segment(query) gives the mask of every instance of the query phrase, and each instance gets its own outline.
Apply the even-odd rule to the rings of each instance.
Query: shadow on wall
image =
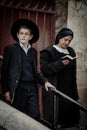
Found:
[[[6,129],[2,126],[0,126],[0,130],[8,130]]]

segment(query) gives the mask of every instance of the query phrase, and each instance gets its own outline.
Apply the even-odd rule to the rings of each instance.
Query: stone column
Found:
[[[77,62],[77,83],[79,92],[80,100],[83,103],[87,105],[87,2],[84,0],[68,0],[68,13],[67,26],[71,28],[74,32],[74,38],[71,44],[71,45],[75,50],[77,54],[78,57]]]

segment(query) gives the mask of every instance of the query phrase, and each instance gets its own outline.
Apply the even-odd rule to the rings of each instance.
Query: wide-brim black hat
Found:
[[[39,30],[37,25],[32,21],[31,20],[22,18],[23,19],[18,19],[18,20],[14,22],[11,28],[11,34],[14,39],[14,40],[18,41],[17,35],[18,31],[21,26],[25,26],[29,28],[30,29],[31,29],[33,36],[33,38],[28,42],[32,43],[36,42],[38,40],[39,36]]]

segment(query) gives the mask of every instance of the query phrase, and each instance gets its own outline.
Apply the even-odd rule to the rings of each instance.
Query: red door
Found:
[[[55,23],[54,25],[55,19],[54,20],[55,10],[55,0],[0,0],[0,55],[4,56],[3,55],[3,52],[4,48],[7,44],[11,44],[15,42],[14,41],[11,36],[10,32],[11,26],[15,20],[19,19],[20,18],[28,18],[32,20],[38,25],[40,32],[40,36],[38,41],[34,45],[34,46],[38,51],[38,55],[39,53],[39,51],[44,48],[53,43],[54,39],[55,31]],[[38,71],[40,71],[39,58],[39,54],[38,57]],[[41,97],[41,90],[38,92],[40,92],[39,94]],[[1,67],[1,59],[0,61],[0,69]],[[40,99],[40,103],[41,105],[41,101]],[[39,110],[41,110],[42,108]]]

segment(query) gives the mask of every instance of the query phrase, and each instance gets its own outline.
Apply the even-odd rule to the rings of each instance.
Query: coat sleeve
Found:
[[[32,48],[31,47],[32,51],[31,50],[32,55],[33,65],[34,77],[37,83],[42,84],[40,85],[44,86],[46,81],[47,81],[47,79],[41,75],[41,74],[37,72],[37,53],[36,49]]]
[[[3,59],[1,72],[1,76],[2,88],[2,93],[4,94],[9,91],[8,80],[8,75],[9,67],[10,55],[8,47],[7,46],[4,50]]]
[[[49,52],[50,51],[45,50],[41,52],[40,55],[40,60],[41,70],[44,75],[47,75],[54,74],[60,71],[66,67],[61,61],[62,60],[54,61],[54,60]]]
[[[38,81],[38,83],[42,85],[43,87],[45,84],[45,82],[49,81],[43,76],[37,73]]]

